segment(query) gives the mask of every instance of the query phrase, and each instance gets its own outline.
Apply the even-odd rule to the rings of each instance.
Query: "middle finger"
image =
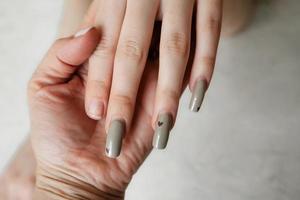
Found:
[[[117,48],[114,64],[112,86],[109,100],[106,125],[106,129],[108,132],[106,143],[106,152],[107,156],[114,158],[118,156],[120,153],[122,142],[122,138],[127,130],[129,130],[135,106],[135,102],[141,77],[143,73],[147,57],[152,35],[155,19],[159,4],[159,0],[128,0],[126,10],[125,16]]]

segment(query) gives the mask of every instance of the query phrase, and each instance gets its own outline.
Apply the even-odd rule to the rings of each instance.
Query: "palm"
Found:
[[[106,136],[104,128],[104,120],[98,122],[91,119],[86,115],[84,107],[84,87],[85,77],[80,73],[82,70],[67,83],[62,85],[49,86],[40,91],[41,95],[33,104],[32,108],[33,116],[38,117],[38,124],[31,124],[35,127],[34,129],[38,134],[33,133],[33,138],[34,146],[38,163],[42,163],[56,168],[71,169],[81,176],[80,178],[96,187],[102,183],[104,183],[117,190],[124,190],[135,172],[151,150],[152,133],[151,120],[151,113],[153,105],[153,100],[155,92],[156,76],[156,69],[157,63],[148,63],[152,65],[145,74],[139,93],[139,97],[137,103],[134,123],[130,131],[125,137],[121,154],[118,159],[111,159],[106,157],[104,152]]]
[[[29,94],[32,127],[32,138],[33,146],[38,165],[38,170],[40,165],[60,170],[64,173],[76,176],[84,182],[99,188],[104,184],[112,189],[123,192],[130,181],[132,176],[150,152],[152,147],[152,143],[153,131],[151,121],[157,79],[158,65],[158,60],[154,61],[148,61],[144,73],[137,98],[133,123],[123,142],[121,155],[116,159],[111,159],[105,156],[105,152],[106,132],[104,128],[104,120],[100,121],[95,121],[89,118],[86,114],[84,106],[85,86],[87,67],[83,66],[73,75],[71,79],[60,84],[53,84],[62,81],[59,73],[54,76],[44,75],[42,81],[39,77],[39,69],[33,83],[44,83],[48,84],[32,94]],[[39,68],[43,71],[43,66],[47,67],[47,61],[52,60],[58,60],[55,52],[50,51],[47,58]],[[160,31],[154,31],[154,39],[151,48],[157,49],[159,45],[158,36]],[[58,72],[55,70],[47,73]],[[90,36],[96,32],[90,32]],[[63,68],[68,70],[69,68],[65,66]],[[62,76],[69,77],[67,74]],[[33,92],[35,88],[33,85]]]

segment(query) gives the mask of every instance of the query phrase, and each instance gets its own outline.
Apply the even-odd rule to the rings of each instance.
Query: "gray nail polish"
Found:
[[[198,112],[199,111],[204,98],[205,93],[206,89],[206,82],[203,80],[198,80],[194,88],[193,93],[191,98],[189,107],[191,111],[196,112]]]
[[[153,147],[157,149],[162,149],[166,148],[168,141],[169,136],[171,128],[172,128],[172,116],[169,114],[160,114],[158,117],[157,124],[156,122],[156,127],[153,139]]]
[[[119,156],[121,151],[122,146],[122,142],[123,136],[125,132],[125,123],[121,120],[115,120],[111,122],[108,132],[106,142],[106,146],[105,151],[107,156],[111,158],[115,158]]]

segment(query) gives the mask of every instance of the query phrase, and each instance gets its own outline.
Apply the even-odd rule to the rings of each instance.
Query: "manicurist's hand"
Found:
[[[31,147],[30,142],[27,140],[20,148],[16,153],[14,157],[4,171],[0,175],[0,199],[3,200],[32,200],[32,196],[33,190],[35,183],[35,169],[36,165],[35,161]]]
[[[179,100],[183,86],[183,81],[190,52],[191,38],[191,32],[193,13],[196,19],[196,51],[189,83],[190,88],[193,93],[190,105],[191,111],[199,111],[204,95],[212,76],[220,33],[222,10],[222,0],[115,0],[105,1],[95,0],[85,20],[85,24],[95,25],[99,30],[101,34],[100,40],[96,50],[90,59],[89,71],[87,81],[85,108],[89,117],[96,120],[106,117],[105,129],[108,134],[107,147],[107,156],[116,158],[120,152],[120,141],[131,128],[137,96],[149,51],[154,24],[156,20],[162,21],[162,26],[159,51],[159,73],[157,85],[155,92],[154,108],[151,114],[152,127],[155,131],[153,142],[154,147],[161,149],[166,147],[170,129],[173,127],[176,118]],[[115,126],[121,126],[121,129],[116,129]]]
[[[88,67],[86,62],[92,54],[99,42],[100,36],[97,30],[93,28],[80,31],[73,37],[58,40],[52,46],[32,77],[28,89],[31,125],[31,136],[33,148],[37,162],[36,186],[35,199],[94,199],[123,199],[125,190],[133,175],[153,148],[151,144],[153,133],[151,122],[151,116],[154,106],[155,88],[157,81],[157,60],[148,61],[146,66],[147,70],[141,83],[135,110],[134,120],[123,142],[122,154],[116,159],[108,158],[104,153],[106,137],[104,120],[96,121],[87,116],[84,105]],[[113,126],[113,131],[117,133],[125,128],[122,123],[116,122]]]

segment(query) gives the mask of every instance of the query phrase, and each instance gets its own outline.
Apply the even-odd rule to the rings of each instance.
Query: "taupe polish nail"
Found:
[[[167,145],[170,132],[170,131],[172,127],[172,116],[169,114],[160,114],[158,117],[156,125],[156,127],[153,139],[153,147],[157,149],[165,149]]]
[[[198,112],[199,111],[204,98],[205,93],[206,89],[206,82],[203,80],[198,80],[196,83],[196,85],[194,87],[193,93],[191,98],[189,106],[190,110],[194,112]]]
[[[124,121],[120,120],[115,120],[111,122],[110,125],[107,136],[106,142],[106,146],[105,151],[107,156],[111,158],[115,158],[119,156],[121,151],[122,146],[122,142],[125,131],[125,125]]]

